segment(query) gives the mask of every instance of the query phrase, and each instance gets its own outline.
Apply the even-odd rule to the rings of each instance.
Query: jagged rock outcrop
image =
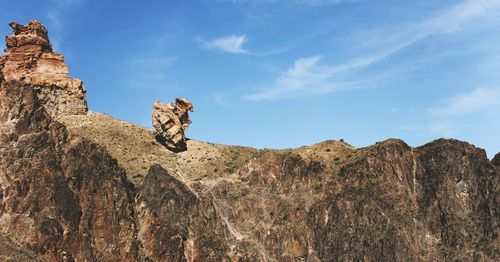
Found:
[[[54,121],[46,112],[34,89],[28,85],[11,81],[7,83],[3,82],[0,88],[0,234],[9,236],[14,242],[26,247],[52,261],[123,261],[135,257],[137,246],[135,241],[135,225],[132,202],[132,190],[123,170],[117,164],[102,148],[85,140],[70,138],[64,126]]]
[[[0,60],[0,68],[2,77],[4,82],[14,81],[32,86],[36,91],[38,98],[44,105],[46,111],[53,117],[62,114],[85,114],[87,111],[87,105],[85,97],[85,90],[81,80],[72,78],[69,74],[67,66],[62,55],[57,53],[52,52],[52,47],[48,37],[48,33],[45,27],[34,19],[24,26],[14,22],[9,24],[13,29],[13,35],[7,36],[6,39],[7,48],[4,50],[5,54]]]
[[[461,141],[441,139],[414,149],[400,140],[390,139],[365,148],[357,149],[341,141],[327,141],[316,145],[290,150],[263,150],[183,140],[185,151],[174,154],[153,140],[154,131],[93,114],[52,118],[53,106],[40,92],[39,85],[21,78],[3,78],[4,67],[0,72],[0,246],[0,256],[14,256],[26,261],[44,259],[48,261],[499,261],[500,183],[500,153],[490,161],[483,150]],[[184,103],[182,112],[169,107],[170,116],[165,120],[160,113],[157,120],[169,124],[168,119],[176,119],[177,130],[183,134],[190,122],[186,112],[193,108]],[[15,41],[35,43],[41,48],[51,48],[45,41],[46,32],[34,25],[34,36]],[[23,26],[13,25],[14,31],[21,35]],[[135,141],[132,148],[130,140],[138,137],[150,139]],[[144,174],[137,173],[148,165]]]
[[[337,175],[326,186],[326,199],[313,205],[307,215],[308,224],[313,230],[312,245],[322,259],[329,257],[335,260],[362,260],[367,257],[380,261],[394,260],[401,261],[491,261],[498,256],[498,228],[499,214],[494,210],[498,208],[498,188],[499,176],[487,159],[484,151],[463,142],[442,139],[418,148],[413,149],[400,140],[389,140],[370,148],[366,155],[343,167]]]
[[[55,121],[51,115],[85,113],[87,109],[81,81],[73,79],[67,74],[67,68],[60,55],[52,53],[45,28],[35,20],[24,26],[13,23],[14,35],[7,37],[7,47],[0,71],[0,234],[7,237],[14,243],[41,255],[46,259],[52,261],[122,261],[135,258],[137,254],[132,188],[125,176],[125,172],[104,149],[84,139],[71,138],[63,125]],[[77,88],[78,96],[73,96],[72,88]]]
[[[175,104],[170,103],[168,104],[164,104],[157,100],[153,106],[152,115],[152,123],[157,133],[157,139],[169,149],[175,152],[186,151],[186,139],[185,134],[191,122],[188,113],[189,111],[193,112],[193,106],[186,98],[176,98]]]
[[[137,217],[138,240],[142,245],[138,255],[142,259],[157,261],[219,261],[223,260],[236,261],[243,256],[244,252],[237,247],[229,245],[234,239],[225,224],[211,198],[206,195],[199,196],[191,190],[188,186],[172,176],[159,165],[154,165],[150,169],[143,182],[137,191],[135,208]]]

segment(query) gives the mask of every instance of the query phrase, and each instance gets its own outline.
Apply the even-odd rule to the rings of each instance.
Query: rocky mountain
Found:
[[[7,48],[0,60],[0,257],[8,261],[458,261],[498,261],[500,256],[499,230],[500,208],[499,201],[500,153],[490,161],[483,150],[465,142],[441,139],[417,148],[410,147],[401,140],[390,139],[365,148],[355,148],[342,141],[330,141],[290,150],[262,150],[187,140],[187,151],[175,153],[156,140],[155,131],[87,110],[82,82],[71,77],[62,56],[52,52],[47,31],[40,23],[33,21],[24,26],[12,22],[13,35],[7,37]]]

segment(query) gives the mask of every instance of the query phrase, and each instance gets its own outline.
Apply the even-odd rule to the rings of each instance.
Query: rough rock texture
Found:
[[[156,141],[154,131],[140,126],[113,118],[105,114],[89,111],[87,115],[66,115],[58,118],[66,125],[73,136],[85,137],[91,141],[104,147],[110,154],[113,158],[117,159],[120,165],[127,170],[127,175],[130,181],[139,186],[152,165],[159,164],[168,170],[169,173],[174,173],[177,159],[176,153],[165,150],[165,146]],[[121,142],[126,140],[126,143]]]
[[[395,259],[399,261],[417,260],[430,261],[436,259],[451,261],[485,261],[498,257],[498,220],[497,205],[499,175],[488,161],[484,151],[462,142],[451,140],[439,140],[415,149],[408,147],[404,142],[397,140],[389,140],[373,147],[355,161],[344,166],[338,174],[328,183],[325,201],[313,205],[307,215],[308,224],[314,229],[313,248],[321,258],[332,257],[342,259],[358,260],[370,257],[378,261]],[[324,245],[325,241],[332,245]]]
[[[163,144],[169,149],[174,152],[186,151],[186,139],[185,134],[191,122],[189,118],[188,111],[193,111],[193,106],[186,98],[176,98],[175,104],[164,104],[157,100],[153,106],[152,115],[152,122],[157,134],[157,140]]]
[[[225,236],[231,234],[219,218],[219,212],[209,198],[200,198],[183,183],[170,175],[160,165],[153,165],[137,192],[136,202],[137,226],[138,230],[137,237],[141,244],[140,257],[156,261],[219,261],[223,259],[230,260],[239,256],[229,247],[230,241]]]
[[[0,92],[0,234],[9,236],[15,242],[45,256],[48,260],[121,260],[133,258],[137,253],[137,246],[135,241],[135,224],[133,213],[131,184],[127,181],[124,171],[117,164],[102,148],[83,139],[70,139],[64,126],[52,120],[46,112],[35,91],[31,86],[15,82],[2,82]]]
[[[0,261],[10,262],[11,261],[43,261],[43,259],[38,256],[33,252],[24,247],[22,247],[14,243],[8,238],[0,235]]]
[[[461,141],[441,139],[413,149],[400,140],[390,139],[365,148],[357,149],[342,141],[328,141],[310,146],[287,150],[262,150],[187,140],[185,150],[176,154],[168,151],[154,139],[154,131],[95,113],[51,118],[50,103],[43,99],[33,83],[0,77],[0,258],[33,261],[45,260],[52,261],[498,261],[500,257],[499,229],[500,213],[500,153],[489,162],[483,150]]]
[[[133,187],[126,178],[124,170],[100,147],[84,139],[71,138],[64,126],[52,118],[64,114],[83,114],[87,111],[84,90],[80,80],[71,78],[61,55],[52,53],[46,29],[35,20],[24,26],[14,23],[10,24],[15,34],[6,38],[7,48],[0,61],[0,235],[13,247],[19,245],[35,253],[31,258],[36,259],[38,254],[49,260],[60,261],[111,261],[132,259],[137,256],[136,230],[133,209]]]
[[[25,26],[15,23],[9,23],[13,30],[13,35],[6,37],[7,48],[4,50],[5,54],[0,60],[0,68],[4,81],[15,81],[29,85],[36,90],[38,98],[44,105],[47,112],[53,117],[63,114],[85,114],[87,111],[87,105],[85,97],[85,90],[81,80],[75,79],[69,75],[67,66],[62,55],[52,52],[52,47],[49,41],[48,33],[44,26],[35,20],[32,20]]]

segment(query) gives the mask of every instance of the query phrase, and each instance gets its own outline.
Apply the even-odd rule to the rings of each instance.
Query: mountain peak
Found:
[[[49,40],[48,35],[48,31],[41,23],[36,20],[32,20],[25,25],[22,25],[16,22],[9,23],[9,25],[13,30],[13,35],[6,37],[7,50],[14,48],[20,48],[25,46],[29,46],[31,48],[36,47],[40,47],[42,51],[52,52],[52,46]]]

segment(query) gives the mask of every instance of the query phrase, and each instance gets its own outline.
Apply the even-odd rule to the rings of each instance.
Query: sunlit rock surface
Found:
[[[156,131],[158,141],[163,144],[169,149],[174,152],[179,152],[187,150],[186,139],[186,133],[188,128],[191,123],[188,112],[193,112],[193,107],[189,100],[182,98],[176,98],[175,103],[164,104],[159,101],[156,101],[153,106],[152,115],[152,124]]]
[[[9,24],[13,29],[13,34],[6,37],[6,42],[7,48],[4,50],[5,54],[0,60],[0,67],[2,74],[3,81],[7,82],[14,81],[31,86],[36,92],[39,99],[44,105],[47,112],[53,117],[62,114],[85,114],[87,111],[87,105],[85,97],[85,90],[81,80],[73,78],[69,75],[68,68],[62,55],[57,53],[52,52],[52,47],[48,37],[48,33],[44,26],[34,19],[24,26],[14,22]]]

